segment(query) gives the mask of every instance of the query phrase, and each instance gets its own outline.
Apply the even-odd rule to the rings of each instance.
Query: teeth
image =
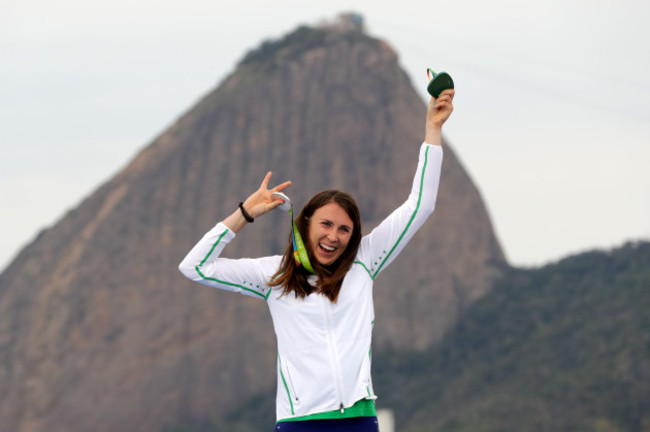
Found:
[[[336,249],[334,247],[330,247],[322,244],[320,244],[321,247],[326,250],[330,252],[332,252]]]

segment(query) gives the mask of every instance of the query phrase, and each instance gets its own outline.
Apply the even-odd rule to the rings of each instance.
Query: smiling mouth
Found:
[[[318,243],[320,248],[324,250],[325,252],[330,253],[334,252],[336,249],[336,247],[333,247],[325,245],[321,243]]]

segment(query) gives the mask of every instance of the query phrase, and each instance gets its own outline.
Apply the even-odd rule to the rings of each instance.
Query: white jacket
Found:
[[[278,372],[276,406],[277,420],[349,408],[361,399],[375,399],[371,379],[371,336],[375,318],[372,295],[374,279],[397,255],[433,211],[438,189],[443,148],[422,143],[417,170],[411,192],[407,200],[370,233],[362,238],[356,260],[344,279],[337,302],[333,303],[321,294],[314,293],[301,300],[290,294],[282,296],[280,287],[270,288],[267,283],[280,267],[281,255],[254,259],[231,259],[219,258],[221,251],[236,235],[220,222],[199,241],[180,264],[179,269],[188,278],[206,285],[266,300],[270,311],[277,339],[278,354],[277,367]],[[316,283],[316,276],[312,276],[312,283]]]

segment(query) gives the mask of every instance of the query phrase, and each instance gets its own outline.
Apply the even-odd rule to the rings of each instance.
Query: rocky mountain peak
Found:
[[[273,182],[292,178],[291,196],[298,207],[322,188],[339,188],[354,194],[361,208],[365,233],[407,197],[424,131],[425,105],[398,64],[395,51],[385,42],[363,34],[363,22],[348,21],[314,28],[302,27],[278,41],[265,43],[245,56],[235,71],[136,156],[129,165],[21,251],[0,277],[0,431],[24,432],[157,430],[186,421],[220,415],[251,395],[275,386],[275,341],[265,303],[189,283],[177,272],[177,264],[202,234],[228,214],[257,186],[268,169],[274,172]],[[467,306],[487,292],[492,281],[506,264],[480,195],[459,161],[447,140],[437,211],[395,263],[377,280],[374,354],[386,349],[421,350],[433,346],[459,318]],[[288,220],[278,212],[246,228],[226,250],[227,256],[238,257],[283,253],[288,236]]]

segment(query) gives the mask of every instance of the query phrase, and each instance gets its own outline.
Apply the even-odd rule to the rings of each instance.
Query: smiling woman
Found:
[[[280,192],[292,184],[289,180],[269,190],[271,172],[267,173],[258,190],[241,203],[238,209],[206,234],[179,265],[180,271],[191,280],[210,286],[264,299],[269,307],[277,340],[278,356],[277,361],[276,432],[343,431],[374,432],[378,430],[371,373],[371,341],[374,324],[373,287],[377,275],[391,263],[434,210],[438,189],[442,159],[441,135],[442,126],[452,112],[453,90],[445,90],[437,99],[431,98],[427,114],[425,141],[420,147],[418,164],[411,191],[406,201],[368,234],[362,237],[359,208],[350,194],[335,190],[326,190],[315,195],[302,210],[296,220],[284,254],[254,259],[226,259],[219,256],[225,247],[245,225],[284,203]],[[305,239],[306,257],[296,256],[298,239]]]
[[[352,235],[354,224],[344,209],[338,203],[332,202],[322,207],[318,208],[310,220],[309,229],[309,237],[311,250],[313,255],[318,263],[325,266],[332,264],[338,259],[346,248]]]
[[[297,271],[307,269],[307,265],[302,267],[299,259],[294,259],[295,248],[293,242],[289,242],[282,261],[282,265],[270,281],[270,286],[283,286],[283,293],[288,294],[292,293],[301,299],[313,292],[314,288],[308,280],[310,273],[318,275],[319,279],[317,290],[331,301],[336,302],[343,281],[355,259],[361,239],[361,225],[360,214],[357,204],[349,194],[335,190],[328,190],[315,195],[301,211],[296,224],[296,228],[301,237],[306,239],[306,248],[309,262],[314,272]]]

